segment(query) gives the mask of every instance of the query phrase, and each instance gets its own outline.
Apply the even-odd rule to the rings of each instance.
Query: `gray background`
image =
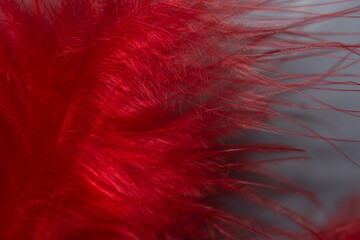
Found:
[[[258,136],[266,142],[286,143],[296,147],[308,149],[307,156],[311,157],[311,161],[285,164],[279,165],[278,170],[279,174],[288,176],[296,182],[301,183],[307,189],[313,191],[324,206],[324,211],[314,211],[302,198],[285,196],[280,201],[302,213],[311,212],[316,220],[320,222],[326,221],[327,216],[335,211],[336,205],[354,193],[360,193],[360,168],[340,154],[337,150],[324,141],[309,138],[277,136],[271,135],[267,137]],[[327,111],[281,108],[293,116],[323,136],[344,139],[360,140],[360,119],[337,111]],[[345,43],[360,44],[360,18],[337,18],[331,20],[306,27],[304,31],[321,32],[351,32],[359,33],[348,36],[344,35],[325,37],[328,39]],[[360,110],[360,92],[312,91],[305,92],[315,97],[338,108]],[[325,72],[339,60],[322,57],[313,57],[287,63],[282,67],[287,71],[296,73],[317,72]],[[300,8],[300,10],[324,13],[332,12],[351,7],[360,7],[360,1],[356,0],[344,3],[320,7]],[[360,143],[334,142],[341,150],[360,165]],[[307,132],[285,121],[273,121],[276,126],[305,133]],[[316,106],[322,106],[303,97],[293,95],[291,98],[299,103]],[[360,63],[358,63],[338,73],[360,74]],[[352,81],[360,83],[358,77],[329,78],[338,81]],[[360,59],[359,55],[355,54],[348,56],[354,59],[343,62],[342,66]],[[360,90],[360,86],[352,87],[340,86],[343,88]],[[319,3],[327,1],[309,1],[303,3]],[[345,56],[346,51],[335,54],[339,56]],[[358,13],[351,16],[360,17]]]
[[[355,193],[360,194],[360,168],[340,154],[334,147],[322,140],[292,136],[286,136],[260,132],[247,137],[247,140],[254,140],[260,142],[276,144],[285,144],[299,148],[303,148],[309,150],[304,155],[310,157],[311,161],[302,161],[284,162],[275,165],[275,171],[280,176],[286,176],[293,181],[302,185],[317,197],[323,208],[317,208],[307,200],[297,195],[287,194],[280,194],[276,196],[277,200],[299,213],[313,218],[319,225],[323,225],[334,212],[339,204]],[[278,109],[314,130],[322,136],[343,139],[360,140],[360,118],[348,115],[339,111],[329,110],[316,110],[287,108],[283,107]],[[305,27],[303,31],[316,32],[348,32],[356,34],[332,36],[321,36],[329,40],[352,44],[360,44],[360,14],[356,13],[353,18],[337,18]],[[360,111],[360,105],[360,86],[343,86],[338,87],[359,91],[329,91],[307,90],[306,93],[322,101],[342,109]],[[288,62],[281,67],[288,72],[299,73],[320,73],[328,71],[339,60],[326,57],[314,57]],[[354,0],[338,4],[318,7],[298,8],[298,10],[325,13],[338,11],[352,7],[360,7],[360,0]],[[334,142],[338,148],[360,165],[360,143]],[[280,128],[308,134],[310,133],[284,120],[275,120],[271,124]],[[288,97],[300,104],[316,106],[322,105],[308,99],[294,94]],[[360,62],[338,73],[355,74],[360,75]],[[342,81],[353,81],[360,84],[360,77],[332,77],[327,80]],[[296,1],[296,5],[320,3],[328,3],[333,1],[313,0]],[[348,57],[353,59],[343,62],[342,66],[360,60],[360,55],[352,54]],[[271,213],[260,213],[254,213],[264,220],[272,219]],[[245,211],[236,207],[238,203],[234,200],[230,200],[229,205],[235,208],[235,211]],[[344,51],[334,54],[340,57],[344,56],[349,52]],[[286,13],[288,17],[292,13]]]

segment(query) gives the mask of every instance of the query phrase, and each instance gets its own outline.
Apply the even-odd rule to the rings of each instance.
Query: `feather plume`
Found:
[[[302,32],[302,26],[358,12],[359,6],[329,14],[320,14],[301,11],[290,1],[260,0],[56,0],[0,0],[0,149],[1,157],[0,192],[1,196],[0,239],[72,240],[91,239],[249,239],[261,236],[268,239],[273,235],[290,236],[285,230],[252,220],[250,216],[226,213],[216,205],[217,197],[230,191],[249,201],[288,217],[313,234],[315,239],[320,237],[302,217],[262,194],[263,189],[291,191],[308,194],[298,187],[278,179],[262,168],[263,162],[253,163],[247,153],[256,152],[304,151],[292,147],[246,142],[246,133],[256,130],[293,135],[302,135],[271,126],[268,121],[275,118],[283,118],[308,130],[304,137],[320,138],[336,147],[333,142],[274,109],[275,105],[291,105],[283,99],[285,93],[304,94],[301,89],[332,85],[325,78],[331,71],[317,75],[284,73],[279,67],[281,63],[306,56],[310,53],[331,56],[326,50],[357,52],[358,45],[344,45]],[[279,19],[263,14],[278,12],[304,14],[298,17]],[[252,174],[263,176],[254,181],[245,174]],[[272,179],[280,184],[267,184],[267,179]],[[324,103],[326,108],[337,109]]]

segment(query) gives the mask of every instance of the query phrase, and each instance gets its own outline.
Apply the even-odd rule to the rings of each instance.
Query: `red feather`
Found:
[[[234,191],[244,199],[287,216],[318,238],[320,237],[306,220],[262,194],[265,189],[284,191],[286,184],[261,168],[262,162],[256,164],[250,161],[247,153],[258,152],[303,151],[299,149],[284,146],[252,144],[245,139],[250,129],[295,135],[302,135],[273,127],[267,121],[276,118],[284,118],[308,130],[303,136],[321,138],[333,146],[333,142],[274,109],[275,105],[291,105],[280,97],[285,93],[303,94],[300,89],[331,85],[322,75],[293,74],[283,72],[278,68],[281,63],[308,55],[309,49],[321,51],[328,50],[356,51],[357,46],[331,42],[303,32],[300,27],[321,21],[358,12],[358,7],[330,14],[302,12],[291,6],[297,1],[253,0],[91,0],[26,1],[0,0],[0,136],[1,170],[0,239],[72,240],[89,239],[246,239],[279,235],[290,236],[285,230],[252,220],[249,214],[237,215],[224,212],[216,204],[217,196]],[[282,20],[261,15],[278,12],[306,14]],[[293,187],[292,191],[308,194],[297,187]],[[255,181],[246,175],[252,174],[258,176]],[[268,184],[270,178],[280,184]],[[324,103],[327,108],[338,109]]]
[[[337,210],[333,216],[329,216],[324,230],[322,228],[324,239],[333,240],[356,240],[360,238],[360,199],[358,194],[348,199],[338,206]]]

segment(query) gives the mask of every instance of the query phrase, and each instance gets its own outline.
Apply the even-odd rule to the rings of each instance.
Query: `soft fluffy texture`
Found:
[[[300,134],[272,127],[266,122],[277,117],[298,123],[273,109],[274,105],[292,106],[278,96],[287,93],[297,93],[305,87],[325,87],[332,83],[323,79],[333,70],[322,75],[290,74],[279,70],[280,64],[321,49],[355,51],[356,46],[347,46],[301,32],[301,26],[359,11],[357,7],[328,15],[303,12],[292,6],[296,1],[246,0],[49,0],[0,0],[0,151],[1,155],[0,182],[0,240],[23,240],[27,239],[46,240],[137,239],[249,239],[258,237],[269,238],[275,234],[291,237],[286,230],[252,221],[247,215],[232,215],[217,208],[217,197],[229,191],[235,192],[245,199],[289,217],[313,234],[314,238],[321,238],[304,219],[262,194],[262,189],[284,190],[286,183],[251,162],[245,152],[302,151],[292,147],[260,145],[246,141],[246,135],[251,129],[296,135]],[[263,14],[280,12],[304,14],[300,16],[280,19]],[[321,138],[334,144],[308,128],[305,137]],[[247,179],[245,173],[251,173],[262,177]],[[292,191],[307,194],[293,185]],[[268,185],[270,178],[280,184]],[[295,157],[280,160],[302,159]]]
[[[322,229],[322,234],[324,239],[333,240],[355,240],[360,239],[360,197],[357,191],[353,196],[341,202],[334,213],[328,216],[328,218]]]

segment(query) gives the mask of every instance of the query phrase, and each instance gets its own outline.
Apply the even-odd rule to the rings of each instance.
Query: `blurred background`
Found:
[[[265,142],[273,142],[284,143],[309,150],[305,155],[310,157],[311,161],[303,161],[285,164],[280,164],[277,170],[281,175],[285,175],[304,186],[308,190],[314,193],[324,207],[324,211],[312,211],[311,207],[299,197],[284,196],[281,201],[301,213],[310,212],[317,221],[322,222],[335,211],[337,205],[351,195],[356,193],[360,194],[360,168],[339,152],[342,151],[352,160],[360,165],[360,143],[332,141],[339,149],[322,140],[311,138],[281,136],[272,134],[265,138],[262,133],[261,139]],[[353,140],[360,140],[360,122],[359,117],[350,115],[343,112],[332,110],[320,110],[284,108],[280,110],[299,120],[304,124],[325,137]],[[302,29],[306,32],[313,33],[323,33],[318,36],[335,42],[339,41],[350,44],[360,44],[360,15],[350,14],[347,18],[341,17],[308,26]],[[360,86],[354,86],[338,85],[338,89],[345,87],[345,91],[306,90],[307,94],[333,106],[340,109],[360,111]],[[340,61],[339,59],[320,56],[313,57],[287,62],[282,68],[288,72],[297,73],[321,73],[327,71]],[[360,74],[360,56],[354,53],[349,55],[347,51],[331,53],[336,56],[350,58],[341,63],[337,68],[350,65],[336,74],[349,75],[345,76],[328,78],[327,80],[343,82],[351,81],[360,84],[359,76],[351,76]],[[329,13],[360,6],[360,1],[345,1],[341,3],[312,7],[297,8],[298,10],[322,13]],[[309,132],[285,121],[277,120],[272,123],[278,127],[309,134]],[[300,104],[321,107],[325,106],[301,96],[292,95],[291,98]],[[320,3],[327,3],[331,1],[322,1],[302,0],[296,5]],[[339,35],[327,35],[326,32],[335,32]],[[350,113],[360,115],[357,112]]]
[[[327,211],[331,213],[335,210],[336,205],[354,193],[360,193],[360,168],[341,154],[334,147],[322,140],[277,136],[280,143],[285,142],[291,145],[310,150],[305,154],[310,157],[311,161],[299,163],[279,169],[281,173],[289,176],[297,182],[303,184],[306,189],[314,192]],[[322,136],[343,139],[360,140],[360,121],[358,117],[334,110],[283,109],[291,114],[302,119],[302,122]],[[320,33],[337,32],[339,35],[327,36],[320,36],[335,42],[339,41],[343,43],[354,44],[360,44],[360,15],[351,13],[348,18],[340,17],[324,22],[305,27],[303,31]],[[337,108],[356,111],[360,111],[360,86],[352,86],[340,85],[336,88],[344,88],[351,91],[337,91],[307,90],[306,93]],[[282,67],[287,71],[297,73],[325,72],[338,63],[339,59],[318,56],[289,62]],[[332,54],[342,57],[348,56],[349,60],[345,60],[338,68],[352,64],[336,74],[347,74],[350,76],[334,77],[328,78],[328,80],[343,82],[350,81],[360,84],[359,77],[350,75],[360,75],[360,56],[354,53],[350,55],[345,51]],[[298,8],[301,10],[322,13],[330,13],[353,7],[360,7],[360,1],[344,1],[341,3],[316,7]],[[360,166],[360,143],[343,142],[333,141],[336,146]],[[305,105],[320,106],[320,104],[300,96],[290,96],[297,101]],[[273,124],[289,129],[309,133],[294,126],[285,121],[277,121]],[[299,210],[306,211],[296,198],[282,199]],[[322,1],[303,0],[302,4],[326,3],[331,1]],[[319,220],[324,217],[322,213],[316,213]],[[267,141],[274,141],[274,134]],[[360,113],[352,112],[358,115]]]
[[[278,194],[275,199],[300,214],[307,216],[322,226],[336,210],[338,205],[354,194],[360,194],[360,143],[348,141],[335,141],[327,142],[321,139],[309,138],[260,132],[245,137],[247,141],[286,145],[298,148],[307,149],[307,153],[301,154],[297,153],[293,156],[305,155],[311,159],[306,161],[289,161],[281,162],[272,166],[279,177],[283,176],[303,186],[307,190],[313,193],[319,201],[320,208],[316,206],[307,199],[296,194]],[[310,128],[320,135],[325,137],[349,140],[360,140],[360,111],[360,95],[360,56],[355,53],[350,54],[346,51],[336,51],[329,53],[335,57],[323,56],[313,56],[287,62],[281,67],[284,71],[294,73],[323,73],[329,71],[334,65],[338,69],[345,68],[336,72],[337,77],[327,77],[328,81],[346,82],[353,81],[353,86],[339,84],[335,89],[343,89],[342,91],[306,90],[305,93],[336,108],[349,110],[345,113],[338,110],[312,109],[287,107],[276,107],[276,109]],[[344,17],[334,17],[330,20],[305,26],[302,30],[316,36],[330,41],[351,44],[360,44],[360,16],[358,12]],[[360,6],[360,1],[356,0],[343,1],[303,0],[296,1],[286,1],[291,6],[297,5],[299,11],[325,14]],[[312,133],[285,120],[276,119],[270,124],[279,128],[297,132],[303,134],[310,134]],[[292,100],[301,106],[312,106],[316,108],[327,108],[324,105],[303,96],[293,94],[285,97]],[[273,221],[274,213],[261,211],[256,212],[252,210],[256,217],[265,221]],[[236,200],[229,200],[228,204],[238,212],[244,211],[249,212],[248,207],[240,206]],[[289,18],[293,15],[299,17],[302,13],[282,13],[266,16],[267,17],[279,18],[279,16]],[[273,157],[284,156],[284,154],[277,155],[273,153]],[[304,6],[316,4],[320,6]],[[345,56],[347,60],[341,61]],[[284,224],[289,224],[286,219]],[[292,156],[290,153],[285,156]]]

